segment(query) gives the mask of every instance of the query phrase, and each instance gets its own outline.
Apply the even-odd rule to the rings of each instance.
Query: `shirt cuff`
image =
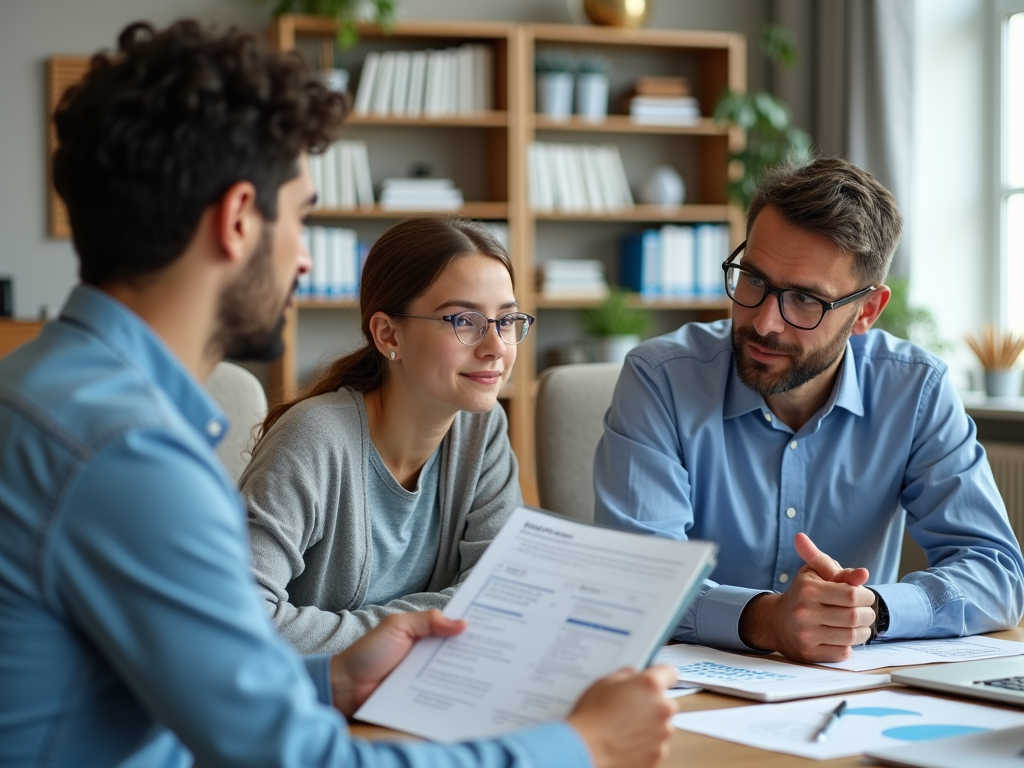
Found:
[[[593,764],[589,750],[582,738],[574,728],[563,721],[543,725],[510,734],[501,739],[514,751],[525,757],[521,764],[529,766],[555,765],[567,768],[592,768]]]
[[[331,691],[330,668],[330,655],[316,655],[314,656],[303,656],[302,660],[317,692],[317,698],[323,704],[333,707],[333,697]]]
[[[884,600],[889,612],[889,626],[886,632],[878,637],[885,639],[912,639],[925,637],[932,626],[933,616],[929,600],[925,592],[916,584],[906,582],[870,586]]]
[[[739,630],[740,616],[747,605],[754,597],[764,594],[774,594],[770,591],[751,589],[725,585],[717,585],[703,594],[697,603],[695,626],[698,639],[701,644],[718,648],[756,653],[762,653],[766,651],[748,646],[740,639]]]

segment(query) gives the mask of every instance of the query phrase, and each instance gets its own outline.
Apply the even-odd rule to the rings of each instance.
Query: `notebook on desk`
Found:
[[[868,751],[865,756],[886,765],[901,768],[962,768],[966,766],[983,766],[987,768],[1019,768],[1024,762],[1020,752],[1024,747],[1024,726],[1000,730],[980,732],[958,737]]]
[[[959,695],[986,699],[1024,707],[1024,657],[1018,657],[935,665],[891,672],[892,681],[909,686]]]

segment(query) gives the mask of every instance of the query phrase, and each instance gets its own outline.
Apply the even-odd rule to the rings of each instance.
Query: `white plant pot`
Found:
[[[576,76],[576,113],[584,120],[590,122],[602,122],[607,115],[609,87],[609,79],[605,74],[597,73],[586,73]]]
[[[537,74],[536,80],[537,102],[537,111],[552,119],[565,121],[570,118],[572,111],[572,101],[574,78],[571,73],[563,72]]]
[[[993,370],[984,372],[984,380],[986,395],[990,397],[1001,398],[1018,397],[1021,393],[1021,372],[1018,368],[1013,370]]]
[[[624,335],[620,336],[602,337],[597,339],[596,356],[598,362],[615,362],[620,363],[624,362],[628,352],[640,343],[640,337],[636,335]]]

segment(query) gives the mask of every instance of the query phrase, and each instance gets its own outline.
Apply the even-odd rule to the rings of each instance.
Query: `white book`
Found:
[[[598,166],[600,162],[596,147],[589,145],[578,145],[577,150],[577,156],[583,175],[584,186],[586,190],[589,210],[594,213],[605,212],[611,208],[605,196],[604,186]]]
[[[480,44],[474,47],[474,53],[476,62],[474,66],[475,81],[475,89],[474,104],[477,111],[485,112],[493,109],[493,93],[494,89],[493,78],[493,52],[489,46]]]
[[[660,273],[658,282],[661,288],[659,294],[663,297],[675,297],[677,293],[677,286],[679,278],[678,247],[673,229],[669,225],[661,227],[658,233]]]
[[[612,160],[611,167],[616,181],[617,197],[623,207],[628,208],[632,208],[634,203],[628,180],[620,153],[616,144],[608,145]]]
[[[329,284],[328,293],[333,299],[341,296],[343,292],[344,278],[343,272],[345,239],[343,229],[331,226],[328,230],[329,246]]]
[[[563,144],[547,144],[549,157],[552,162],[553,176],[554,206],[557,211],[569,213],[573,211],[572,204],[573,199],[569,174],[567,153]]]
[[[367,146],[364,141],[354,141],[352,145],[353,166],[355,177],[356,194],[359,207],[364,208],[373,208],[374,202],[372,179],[369,163]]]
[[[430,50],[427,55],[426,74],[426,83],[423,112],[428,117],[436,117],[441,114],[442,104],[442,81],[444,77],[444,64],[445,58],[442,50]]]
[[[329,267],[329,252],[327,228],[323,227],[311,227],[311,234],[312,249],[311,254],[312,266],[311,275],[312,291],[313,295],[319,298],[328,297],[330,280]]]
[[[338,162],[339,193],[338,206],[347,209],[355,208],[357,204],[353,147],[353,143],[348,141],[338,142],[338,150],[337,154]]]
[[[549,212],[553,210],[555,196],[552,169],[552,162],[547,144],[540,142],[532,142],[528,150],[530,162],[530,185],[531,205],[534,211]]]
[[[453,179],[443,178],[388,178],[383,180],[381,186],[383,191],[408,191],[421,192],[442,191],[454,189],[455,185]]]
[[[582,213],[591,212],[589,194],[583,174],[579,145],[571,144],[566,146],[569,161],[570,179],[574,203],[574,210]]]
[[[389,115],[391,110],[391,97],[394,87],[394,79],[396,55],[396,51],[387,51],[381,56],[373,102],[373,114],[383,117]]]
[[[338,176],[338,162],[339,148],[337,142],[327,148],[322,160],[323,184],[323,206],[329,208],[338,208],[340,186]]]
[[[719,254],[718,239],[716,231],[716,225],[708,224],[700,224],[695,227],[696,241],[696,260],[697,268],[696,291],[701,296],[711,296],[717,294],[718,285],[723,282],[720,266],[722,258],[718,258]]]
[[[475,59],[474,52],[475,45],[465,44],[456,49],[456,94],[455,113],[460,114],[469,114],[475,111],[474,97],[475,89],[474,77],[475,79],[474,66]]]
[[[445,608],[445,614],[487,629],[446,638],[422,638],[357,712],[356,718],[444,742],[495,737],[529,725],[564,719],[580,695],[598,679],[624,667],[643,669],[674,627],[712,566],[716,545],[707,542],[679,541],[612,530],[520,507],[515,510]]]
[[[310,172],[313,185],[318,197],[316,207],[324,207],[324,153],[318,153],[309,155]]]
[[[411,56],[406,113],[409,117],[418,117],[424,112],[424,96],[427,66],[427,51],[414,51]]]
[[[394,83],[391,101],[391,113],[396,116],[404,116],[407,112],[411,59],[410,53],[406,51],[400,51],[395,53],[394,76]]]
[[[376,76],[380,61],[380,54],[376,52],[369,52],[365,56],[354,106],[354,114],[359,115],[365,115],[369,114],[373,104],[373,100]]]
[[[457,91],[458,83],[458,48],[450,48],[443,51],[443,68],[441,110],[441,115],[452,115],[456,113],[458,97]]]
[[[615,159],[608,146],[596,146],[593,151],[593,155],[597,173],[602,187],[602,195],[609,210],[616,210],[621,209],[626,206],[620,193],[618,177],[614,168]]]
[[[355,231],[350,229],[340,229],[340,249],[341,257],[338,281],[338,295],[342,298],[355,298],[358,275],[356,271],[357,257],[357,235]]]

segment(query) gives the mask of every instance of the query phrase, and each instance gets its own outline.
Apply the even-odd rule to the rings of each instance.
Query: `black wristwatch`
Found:
[[[871,635],[867,642],[870,643],[875,640],[878,636],[883,634],[888,630],[890,622],[889,612],[886,603],[876,591],[872,589],[875,599],[872,607],[875,613],[875,620],[871,627]]]

